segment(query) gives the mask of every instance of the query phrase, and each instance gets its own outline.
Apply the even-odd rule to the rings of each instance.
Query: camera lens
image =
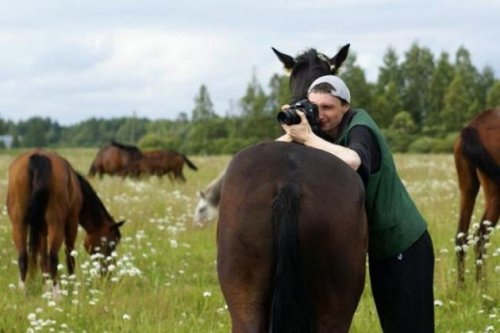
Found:
[[[297,114],[294,110],[285,110],[287,111],[282,111],[278,112],[277,117],[277,121],[281,124],[291,125],[295,124],[299,124],[301,121],[300,117]]]

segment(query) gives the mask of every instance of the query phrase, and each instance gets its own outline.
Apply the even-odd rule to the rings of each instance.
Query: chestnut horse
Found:
[[[12,223],[12,233],[14,242],[18,252],[18,263],[20,274],[19,286],[24,288],[28,271],[34,272],[39,258],[41,270],[49,276],[53,282],[53,291],[58,290],[56,281],[58,261],[58,252],[64,241],[67,267],[70,276],[74,271],[75,262],[71,252],[74,248],[79,222],[87,234],[84,241],[85,249],[91,254],[99,251],[108,257],[117,245],[121,237],[119,228],[124,222],[116,223],[110,215],[88,182],[72,168],[69,162],[56,153],[37,149],[22,154],[13,161],[9,168],[9,177],[7,197],[7,205],[8,213]]]
[[[182,182],[186,181],[183,172],[184,163],[186,163],[189,168],[196,171],[197,168],[186,156],[174,151],[164,150],[153,150],[149,151],[144,151],[141,158],[136,159],[129,164],[123,171],[124,174],[136,178],[145,175],[155,175],[161,178],[166,173],[171,181],[178,180]]]
[[[136,147],[132,145],[127,145],[112,141],[111,144],[100,149],[92,163],[88,173],[89,177],[94,177],[97,173],[101,179],[104,174],[124,176],[123,172],[134,160],[139,159],[142,155],[141,151]]]
[[[217,269],[219,282],[229,310],[232,322],[232,332],[302,332],[348,332],[364,286],[368,235],[367,221],[364,204],[364,187],[358,174],[334,155],[295,143],[271,142],[251,146],[235,155],[222,178],[217,235]],[[348,46],[344,46],[334,59],[310,50],[296,59],[275,51],[286,67],[292,71],[291,84],[295,100],[303,98],[310,83],[319,76],[329,74],[336,70],[345,58]]]
[[[478,114],[461,132],[454,145],[454,154],[460,192],[460,212],[456,238],[458,270],[458,284],[464,284],[464,260],[466,247],[469,239],[468,232],[472,213],[474,209],[476,198],[480,185],[483,189],[485,201],[485,209],[478,228],[472,240],[475,244],[476,260],[476,280],[480,282],[482,275],[482,265],[490,232],[497,224],[500,213],[500,109],[491,109]]]

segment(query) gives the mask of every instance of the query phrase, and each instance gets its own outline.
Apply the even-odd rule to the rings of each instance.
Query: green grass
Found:
[[[16,152],[8,154],[4,152],[0,156],[0,198],[2,205],[0,215],[0,333],[33,331],[44,332],[226,332],[231,330],[229,316],[217,282],[215,266],[215,236],[216,226],[214,222],[203,229],[192,228],[192,213],[197,200],[196,191],[203,188],[216,176],[229,160],[228,156],[212,157],[188,156],[199,168],[197,173],[185,168],[186,184],[172,184],[166,179],[149,178],[140,182],[107,177],[90,181],[115,220],[127,219],[122,229],[123,237],[118,249],[118,260],[112,279],[103,279],[92,276],[90,257],[83,250],[81,229],[77,243],[77,269],[75,278],[65,277],[65,266],[60,271],[63,291],[66,295],[54,302],[44,293],[40,274],[31,282],[26,294],[17,289],[18,272],[16,260],[17,256],[11,238],[10,222],[4,207],[8,166]],[[453,238],[456,229],[458,196],[452,155],[397,155],[396,160],[398,169],[406,185],[428,222],[436,257],[435,273],[436,325],[436,332],[473,332],[500,331],[500,240],[496,234],[492,236],[486,263],[487,284],[479,285],[475,284],[472,252],[467,257],[466,289],[456,289],[456,264]],[[368,281],[352,325],[351,332],[380,332],[378,321]],[[96,151],[83,149],[71,150],[59,150],[79,171],[85,174]],[[473,218],[476,223],[482,213],[482,197]],[[65,262],[61,250],[60,261]]]

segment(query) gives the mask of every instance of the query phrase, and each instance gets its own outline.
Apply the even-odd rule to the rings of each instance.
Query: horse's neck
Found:
[[[221,194],[221,190],[224,178],[225,170],[221,173],[218,178],[209,185],[205,191],[205,194],[207,198],[207,201],[213,205],[216,208],[219,204]]]

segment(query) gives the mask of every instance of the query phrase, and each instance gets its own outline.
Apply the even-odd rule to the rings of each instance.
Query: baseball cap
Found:
[[[351,98],[349,90],[343,80],[336,76],[332,75],[326,75],[318,78],[311,84],[308,90],[308,95],[313,89],[317,84],[326,83],[330,84],[333,88],[330,93],[334,96],[338,97],[350,103]]]

